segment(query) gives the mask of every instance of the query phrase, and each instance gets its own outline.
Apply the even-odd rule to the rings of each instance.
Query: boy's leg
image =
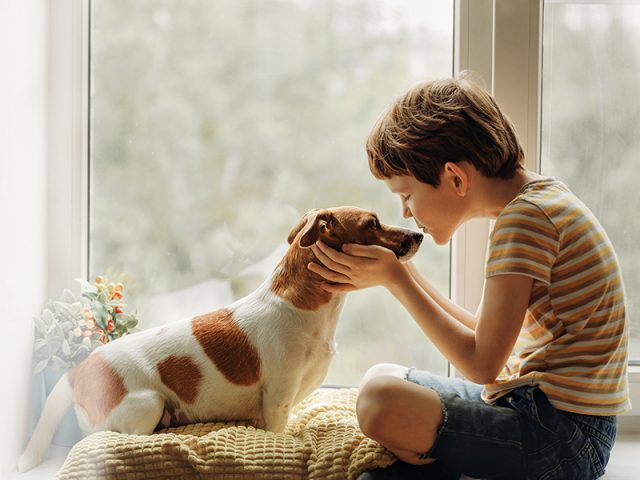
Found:
[[[433,459],[421,458],[421,454],[430,450],[434,443],[443,420],[440,398],[434,390],[422,387],[393,376],[379,376],[369,380],[362,388],[359,395],[356,409],[360,427],[364,434],[382,444],[402,461],[416,465],[431,463]]]
[[[481,401],[481,394],[484,386],[459,378],[439,376],[426,371],[418,370],[412,367],[411,368],[396,364],[386,363],[375,365],[368,370],[363,377],[359,385],[360,390],[370,379],[382,376],[391,376],[403,379],[422,386],[431,388],[440,393],[449,393],[456,394],[462,398],[469,400],[476,400]]]
[[[616,433],[616,417],[601,417],[573,414],[556,410],[537,386],[528,385],[515,389],[493,405],[487,405],[480,398],[481,386],[458,379],[450,379],[411,369],[376,368],[362,386],[357,411],[360,422],[376,441],[400,450],[406,460],[432,457],[438,461],[425,467],[416,466],[416,476],[402,476],[403,480],[423,477],[420,472],[434,466],[446,467],[452,472],[462,472],[475,478],[509,479],[530,478],[543,478],[565,480],[582,480],[599,478],[603,474]],[[437,395],[441,401],[441,420],[435,439],[421,431],[432,429],[432,423],[424,417],[430,415],[433,404],[426,408],[414,399],[413,390],[417,384]],[[384,417],[391,411],[395,425],[386,425]],[[424,440],[432,443],[429,451],[421,451]],[[406,372],[406,383],[400,380],[402,371]],[[403,443],[402,437],[414,439],[408,443]]]
[[[369,375],[363,383],[357,406],[357,414],[363,432],[395,453],[405,462],[419,464],[431,457],[454,469],[477,477],[492,476],[507,478],[520,478],[522,474],[522,451],[521,428],[517,413],[509,408],[486,405],[478,398],[482,387],[457,379],[449,379],[407,369],[395,371],[389,376],[384,376],[381,368],[377,368],[379,375]],[[403,380],[400,371],[404,371],[408,381]]]
[[[386,445],[382,440],[376,439],[397,456],[402,461],[416,465],[429,464],[435,460],[428,458],[419,458],[415,452],[405,448],[414,441],[419,445],[432,445],[437,433],[437,428],[442,422],[441,398],[434,392],[447,393],[453,393],[470,400],[480,400],[482,386],[460,379],[439,376],[426,372],[396,364],[387,363],[374,365],[366,372],[359,385],[360,393],[357,408],[359,415],[360,426],[364,433],[371,438],[378,436],[375,431],[389,432],[393,435],[398,429],[403,439],[403,445],[393,445],[388,441]],[[428,432],[420,432],[419,438],[409,438],[403,435],[406,429],[403,425],[385,412],[380,412],[385,417],[384,421],[377,420],[376,412],[371,411],[377,406],[381,407],[386,403],[383,398],[375,399],[376,396],[388,394],[395,395],[387,377],[392,377],[400,380],[412,382],[408,388],[412,391],[410,398],[402,397],[397,398],[398,403],[408,402],[409,406],[399,404],[391,408],[393,411],[411,409],[412,403],[416,403],[431,425]],[[430,387],[429,389],[417,388],[415,384]],[[362,391],[370,381],[374,382],[367,386],[363,396]],[[413,418],[411,423],[415,424],[419,419]],[[419,453],[426,452],[426,448]]]

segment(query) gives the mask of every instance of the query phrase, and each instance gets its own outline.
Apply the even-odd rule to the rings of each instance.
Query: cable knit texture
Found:
[[[222,479],[226,480],[247,479],[275,480],[304,479],[354,479],[365,470],[389,466],[396,458],[376,442],[365,437],[359,429],[355,413],[357,389],[322,389],[315,392],[295,408],[285,432],[278,434],[257,429],[241,422],[196,424],[162,430],[151,435],[134,435],[106,432],[92,434],[74,446],[57,476],[58,480],[115,479],[119,480],[162,479]]]

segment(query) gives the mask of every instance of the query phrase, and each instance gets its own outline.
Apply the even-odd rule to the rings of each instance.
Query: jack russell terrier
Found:
[[[285,429],[291,409],[322,384],[335,348],[334,335],[345,295],[325,291],[319,286],[324,280],[306,267],[315,258],[310,246],[319,240],[339,250],[344,242],[378,246],[389,248],[403,261],[410,259],[419,248],[424,235],[407,229],[381,224],[373,212],[354,207],[339,207],[309,211],[291,231],[288,238],[290,246],[271,276],[254,292],[223,309],[130,335],[98,348],[86,359],[62,377],[48,398],[34,433],[18,463],[18,471],[26,471],[41,463],[59,422],[70,405],[74,404],[79,424],[85,434],[105,430],[134,434],[150,434],[159,428],[199,422],[242,420],[252,421],[257,427],[276,432]]]

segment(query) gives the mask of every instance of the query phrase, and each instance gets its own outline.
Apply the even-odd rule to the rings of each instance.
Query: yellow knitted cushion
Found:
[[[385,467],[394,462],[395,457],[377,443],[365,437],[359,429],[355,413],[357,389],[318,390],[295,408],[285,432],[278,434],[257,429],[242,423],[220,423],[198,424],[166,429],[151,435],[134,435],[106,432],[93,433],[73,447],[56,478],[60,480],[113,479],[131,480],[136,479],[265,479],[281,480],[298,479],[354,479],[363,471],[378,467]]]

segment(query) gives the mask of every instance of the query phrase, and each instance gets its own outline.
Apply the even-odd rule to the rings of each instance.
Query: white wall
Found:
[[[7,478],[26,439],[27,415],[31,374],[32,316],[38,313],[45,298],[46,264],[46,182],[47,124],[47,2],[42,0],[0,0],[0,478]]]

